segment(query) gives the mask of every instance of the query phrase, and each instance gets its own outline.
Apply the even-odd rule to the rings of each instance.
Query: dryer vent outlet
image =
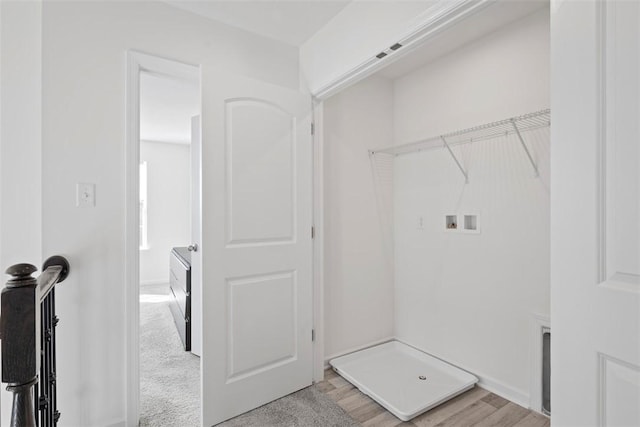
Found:
[[[546,415],[551,415],[551,400],[550,393],[551,389],[550,385],[551,375],[550,357],[551,337],[551,330],[548,328],[543,328],[542,331],[542,400],[542,412]]]

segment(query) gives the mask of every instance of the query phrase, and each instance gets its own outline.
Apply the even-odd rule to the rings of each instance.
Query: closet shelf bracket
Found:
[[[469,183],[468,174],[462,166],[447,142],[444,136],[440,136],[441,139],[444,145],[450,154],[457,166],[463,175],[465,179],[465,184]]]
[[[532,166],[534,170],[534,175],[535,177],[539,177],[539,172],[538,167],[535,162],[529,150],[526,145],[524,140],[516,123],[515,119],[512,118],[510,121],[519,140]]]

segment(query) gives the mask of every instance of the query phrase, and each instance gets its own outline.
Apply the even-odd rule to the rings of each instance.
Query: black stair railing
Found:
[[[7,388],[13,395],[11,427],[56,427],[60,414],[57,409],[56,380],[56,360],[55,329],[58,319],[55,313],[55,285],[65,280],[69,272],[69,264],[65,258],[60,256],[52,256],[44,262],[42,274],[37,278],[31,277],[38,269],[30,264],[17,264],[8,268],[5,273],[11,276],[1,294],[0,338],[2,339],[2,382],[8,384]]]

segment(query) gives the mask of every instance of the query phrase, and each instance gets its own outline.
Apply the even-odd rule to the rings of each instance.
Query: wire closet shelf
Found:
[[[468,175],[450,147],[515,134],[523,148],[534,170],[535,175],[538,176],[538,168],[524,140],[522,133],[550,126],[550,109],[543,110],[494,122],[440,135],[414,142],[378,150],[369,150],[370,155],[385,154],[396,156],[437,148],[446,148],[468,183]]]
[[[370,154],[386,154],[401,155],[434,148],[443,148],[444,144],[442,139],[444,138],[449,146],[454,146],[467,143],[491,139],[498,137],[521,133],[550,126],[550,109],[539,111],[478,126],[428,138],[418,141],[378,150],[370,150]]]

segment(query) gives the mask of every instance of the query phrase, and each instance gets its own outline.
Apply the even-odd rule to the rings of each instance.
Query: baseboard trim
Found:
[[[478,386],[488,391],[504,398],[525,408],[529,409],[529,395],[526,393],[508,386],[501,382],[480,374],[476,374],[480,381],[479,380]]]
[[[330,368],[329,361],[335,358],[339,357],[358,351],[366,349],[371,347],[389,342],[395,340],[395,337],[391,336],[385,338],[371,342],[342,351],[333,354],[325,357],[324,362],[324,368],[326,369]]]
[[[169,281],[166,279],[158,279],[156,280],[141,281],[140,283],[140,286],[151,286],[156,285],[169,284]]]

